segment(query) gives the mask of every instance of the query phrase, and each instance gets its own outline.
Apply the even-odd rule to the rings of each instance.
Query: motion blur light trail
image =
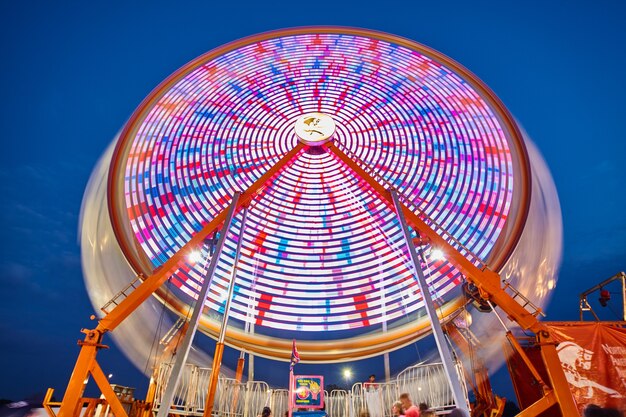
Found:
[[[185,65],[162,83],[140,105],[93,174],[84,201],[81,233],[85,276],[92,301],[98,308],[138,274],[150,275],[230,203],[235,191],[245,191],[299,142],[293,125],[306,113],[328,114],[335,124],[332,142],[384,186],[396,189],[407,208],[426,219],[435,230],[454,237],[453,245],[477,264],[486,263],[541,306],[546,302],[555,283],[561,245],[560,209],[555,189],[544,162],[495,95],[469,71],[440,53],[412,41],[379,32],[346,28],[305,28],[278,31],[245,38],[212,51]],[[210,312],[203,318],[201,330],[213,335],[223,313],[237,242],[242,238],[242,252],[238,264],[227,343],[276,359],[288,360],[291,338],[304,340],[299,346],[303,361],[327,362],[367,357],[404,346],[429,333],[421,296],[396,216],[369,186],[331,152],[314,143],[308,145],[251,201],[246,228],[241,232],[241,213],[234,220],[205,304]],[[430,288],[449,320],[462,308],[460,272],[426,245],[424,264]],[[172,274],[169,308],[181,315],[197,296],[208,265],[209,241]],[[160,310],[155,298],[113,333],[134,362],[144,364]],[[489,317],[473,321],[479,334]],[[358,341],[373,348],[366,351],[350,348]],[[252,335],[243,330],[247,323],[255,326]],[[134,331],[142,326],[143,338]],[[165,299],[163,288],[156,298]]]

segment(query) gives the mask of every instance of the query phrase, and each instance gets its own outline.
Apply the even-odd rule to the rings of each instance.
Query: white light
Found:
[[[112,373],[108,375],[108,379],[110,379],[114,376],[113,375]]]
[[[436,248],[432,250],[430,254],[431,259],[438,261],[444,260],[444,255],[443,251],[437,248]]]
[[[420,387],[418,387],[418,391],[421,391],[423,389]]]
[[[348,380],[352,377],[352,373],[351,369],[348,368],[344,368],[343,373],[343,375],[344,379]]]
[[[188,260],[193,263],[197,263],[201,261],[202,260],[202,256],[200,252],[201,251],[193,250],[188,256]]]

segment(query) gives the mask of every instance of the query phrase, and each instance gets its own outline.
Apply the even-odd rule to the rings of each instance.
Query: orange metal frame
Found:
[[[112,331],[173,274],[186,255],[193,249],[201,245],[205,238],[218,228],[225,220],[227,210],[224,210],[205,226],[196,234],[157,270],[99,321],[98,326],[92,330],[82,330],[86,335],[84,341],[79,342],[81,349],[58,413],[58,417],[73,417],[79,414],[85,386],[84,382],[90,373],[117,417],[128,417],[119,400],[113,392],[96,359],[97,352],[101,349],[109,347],[100,344],[105,333]],[[247,190],[240,196],[237,209],[248,205],[256,194],[290,161],[303,150],[304,145],[299,144],[290,151],[274,166],[260,178]]]
[[[576,416],[577,410],[556,351],[556,344],[549,329],[501,288],[499,275],[487,267],[479,268],[471,262],[402,203],[402,210],[407,222],[434,246],[438,247],[445,253],[448,260],[471,282],[479,288],[482,297],[494,303],[507,313],[510,319],[517,322],[523,329],[533,331],[549,376],[551,387],[544,387],[544,397],[522,412],[519,416],[535,416],[548,408],[557,405],[563,416]],[[105,347],[101,342],[104,334],[114,329],[165,282],[176,270],[186,254],[201,244],[208,235],[219,228],[225,219],[227,210],[224,210],[195,235],[168,260],[103,318],[94,330],[82,330],[86,334],[85,340],[79,343],[81,349],[57,417],[76,417],[80,412],[83,402],[84,380],[91,374],[104,395],[116,417],[127,417],[126,413],[113,391],[96,360],[97,351]],[[262,192],[263,187],[304,149],[304,145],[299,143],[265,174],[254,183],[249,189],[242,193],[236,210],[249,205],[254,196]],[[369,185],[392,210],[394,206],[390,193],[353,160],[331,143],[322,145]]]
[[[529,416],[536,415],[557,403],[564,417],[575,416],[578,412],[556,350],[557,343],[554,339],[550,329],[539,321],[537,317],[524,308],[503,289],[500,284],[501,280],[499,275],[486,266],[479,268],[470,261],[431,228],[417,215],[403,205],[403,211],[408,223],[434,246],[442,250],[446,257],[466,278],[470,282],[477,286],[482,297],[494,303],[507,313],[509,318],[519,324],[521,328],[532,331],[536,336],[536,341],[541,351],[541,355],[547,370],[552,388],[544,387],[544,397],[532,406],[522,412],[519,416]],[[332,152],[343,162],[352,169],[355,174],[363,179],[378,193],[381,198],[389,207],[393,208],[393,202],[388,191],[355,162],[335,146],[330,144],[326,147]],[[534,374],[539,374],[531,365]]]

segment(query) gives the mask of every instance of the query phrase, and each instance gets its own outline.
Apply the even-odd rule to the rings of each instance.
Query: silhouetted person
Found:
[[[594,404],[588,404],[583,411],[583,416],[586,417],[603,417],[604,413],[600,407]]]
[[[261,417],[272,417],[272,412],[270,408],[270,407],[264,407],[261,414]]]

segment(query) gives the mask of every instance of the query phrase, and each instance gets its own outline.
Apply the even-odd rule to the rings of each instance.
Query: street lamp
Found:
[[[346,382],[349,382],[352,376],[352,370],[349,368],[344,368],[343,371],[343,376]]]

